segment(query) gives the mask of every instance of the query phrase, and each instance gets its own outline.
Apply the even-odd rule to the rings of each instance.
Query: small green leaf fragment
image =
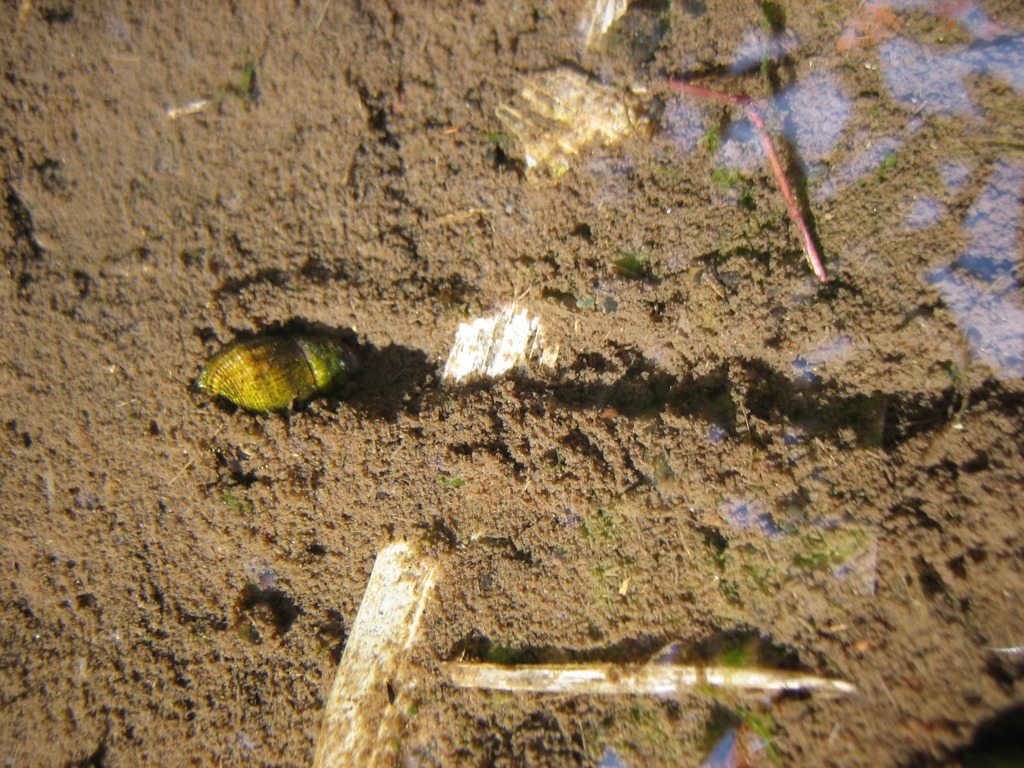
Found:
[[[897,153],[894,151],[890,151],[885,153],[878,169],[877,174],[878,178],[881,180],[887,171],[895,166],[897,162]]]
[[[723,666],[731,668],[743,668],[749,666],[751,661],[748,648],[743,644],[738,644],[723,651],[719,658],[719,663]]]
[[[253,510],[253,505],[247,500],[241,499],[226,490],[222,496],[222,501],[238,513],[244,515],[250,515]]]
[[[698,139],[697,144],[706,148],[709,154],[714,154],[720,146],[720,138],[718,126],[712,126],[705,134]]]
[[[713,169],[711,174],[712,180],[720,187],[730,189],[738,186],[741,182],[743,178],[739,172],[733,168],[720,166]]]
[[[642,252],[636,252],[624,256],[613,261],[613,267],[615,271],[624,276],[631,279],[643,279],[650,276],[650,264],[649,257]]]

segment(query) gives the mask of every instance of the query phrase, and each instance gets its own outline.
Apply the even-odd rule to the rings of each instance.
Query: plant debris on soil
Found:
[[[0,288],[0,523],[0,749],[8,766],[311,765],[332,682],[378,550],[405,541],[439,565],[407,680],[390,681],[405,724],[393,745],[395,763],[410,766],[679,766],[749,752],[784,766],[945,766],[1008,754],[1019,761],[1024,628],[1024,302],[1020,290],[1024,24],[1019,2],[631,3],[598,42],[580,39],[583,2],[360,2],[181,4],[25,0],[0,6]],[[669,645],[682,665],[772,670],[848,682],[857,693],[835,698],[795,693],[753,699],[705,688],[668,697],[491,692],[453,686],[447,665],[600,665],[610,674],[644,664]],[[224,344],[281,330],[340,337],[358,347],[358,374],[278,414],[250,413],[194,389],[201,366]],[[618,123],[614,142],[573,143],[545,183],[536,183],[522,143],[496,115],[531,78],[569,66],[610,104],[652,86],[642,128]],[[459,328],[515,304],[543,333],[558,361],[459,382],[441,375]],[[741,109],[653,87],[671,80],[694,83],[755,102],[763,129]],[[784,199],[760,144],[770,134],[793,199]],[[818,245],[827,285],[803,261],[806,242]]]

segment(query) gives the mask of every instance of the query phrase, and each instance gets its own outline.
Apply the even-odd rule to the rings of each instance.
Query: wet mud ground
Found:
[[[1024,20],[1016,3],[912,4],[863,20],[861,3],[678,3],[634,8],[605,45],[582,52],[574,3],[352,2],[146,5],[52,1],[3,4],[0,94],[0,395],[0,750],[6,765],[310,765],[326,697],[377,551],[389,541],[412,541],[443,568],[416,655],[416,698],[395,758],[406,766],[697,766],[725,728],[745,723],[768,734],[781,766],[955,766],[999,745],[1021,723],[1021,655],[1000,650],[1024,644],[1021,229],[1024,113],[1018,69]],[[491,694],[453,689],[436,669],[439,660],[643,662],[671,642],[688,658],[801,670],[854,682],[856,696],[759,698],[701,693],[674,699]],[[522,148],[494,117],[529,74],[569,63],[616,87],[648,84],[658,130],[583,151],[559,179],[528,178]],[[283,415],[248,415],[191,388],[201,365],[223,342],[283,326],[350,330],[360,345],[364,371],[341,390]],[[559,366],[456,387],[439,378],[458,323],[495,312],[515,299],[540,319],[560,349]],[[807,268],[784,204],[739,111],[656,89],[667,75],[762,99],[832,277],[821,286]],[[861,18],[856,45],[841,37]]]

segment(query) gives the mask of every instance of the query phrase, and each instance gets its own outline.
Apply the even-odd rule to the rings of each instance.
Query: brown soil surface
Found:
[[[0,321],[0,670],[0,752],[9,766],[310,765],[330,684],[377,551],[390,540],[413,541],[443,566],[416,655],[421,679],[396,760],[407,766],[494,766],[698,765],[723,725],[757,721],[770,729],[783,766],[955,765],[988,722],[1021,720],[1022,656],[993,650],[1024,644],[1024,395],[1021,329],[1022,98],[1013,70],[1024,26],[1017,0],[897,11],[898,32],[876,20],[856,47],[836,47],[861,2],[785,3],[785,48],[766,70],[789,110],[767,110],[812,220],[832,282],[821,287],[809,272],[773,177],[758,156],[727,162],[732,141],[712,155],[711,127],[726,137],[743,112],[671,93],[658,99],[655,134],[585,149],[558,180],[527,179],[522,151],[494,116],[529,74],[571,62],[618,88],[683,76],[760,99],[770,94],[757,62],[743,75],[727,71],[745,40],[763,40],[769,28],[756,3],[733,1],[638,6],[600,49],[581,53],[574,2],[280,2],[168,4],[23,0],[0,7]],[[849,679],[860,693],[840,699],[694,694],[672,699],[491,694],[453,689],[436,667],[441,659],[643,661],[675,641],[689,658],[729,659]],[[251,415],[193,390],[200,365],[225,342],[282,326],[350,331],[361,347],[363,372],[339,392],[282,415]],[[518,297],[561,346],[559,366],[454,388],[438,373],[460,321],[494,312]],[[643,253],[650,271],[636,279],[612,269],[615,259]],[[903,86],[885,78],[931,56]]]

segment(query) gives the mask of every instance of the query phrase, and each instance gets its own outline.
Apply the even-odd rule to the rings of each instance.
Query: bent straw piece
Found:
[[[762,115],[748,97],[724,93],[698,85],[674,79],[669,79],[664,82],[672,90],[709,99],[733,106],[744,107],[758,131],[759,139],[787,207],[787,213],[798,229],[806,260],[814,273],[822,283],[828,283],[828,278],[820,258],[818,251],[785,173],[780,159],[765,125]]]
[[[844,695],[856,692],[856,687],[849,682],[801,673],[759,669],[745,669],[657,664],[637,665],[600,664],[530,665],[507,666],[479,663],[448,663],[444,665],[456,687],[507,691],[586,695],[680,695],[708,687],[759,693],[775,693],[787,691],[803,691],[829,695]]]
[[[415,642],[425,605],[434,582],[436,568],[405,543],[389,545],[379,553],[345,647],[325,710],[313,768],[370,768],[393,764],[392,744],[400,726],[401,692],[392,700],[388,690],[398,688],[409,653]]]

